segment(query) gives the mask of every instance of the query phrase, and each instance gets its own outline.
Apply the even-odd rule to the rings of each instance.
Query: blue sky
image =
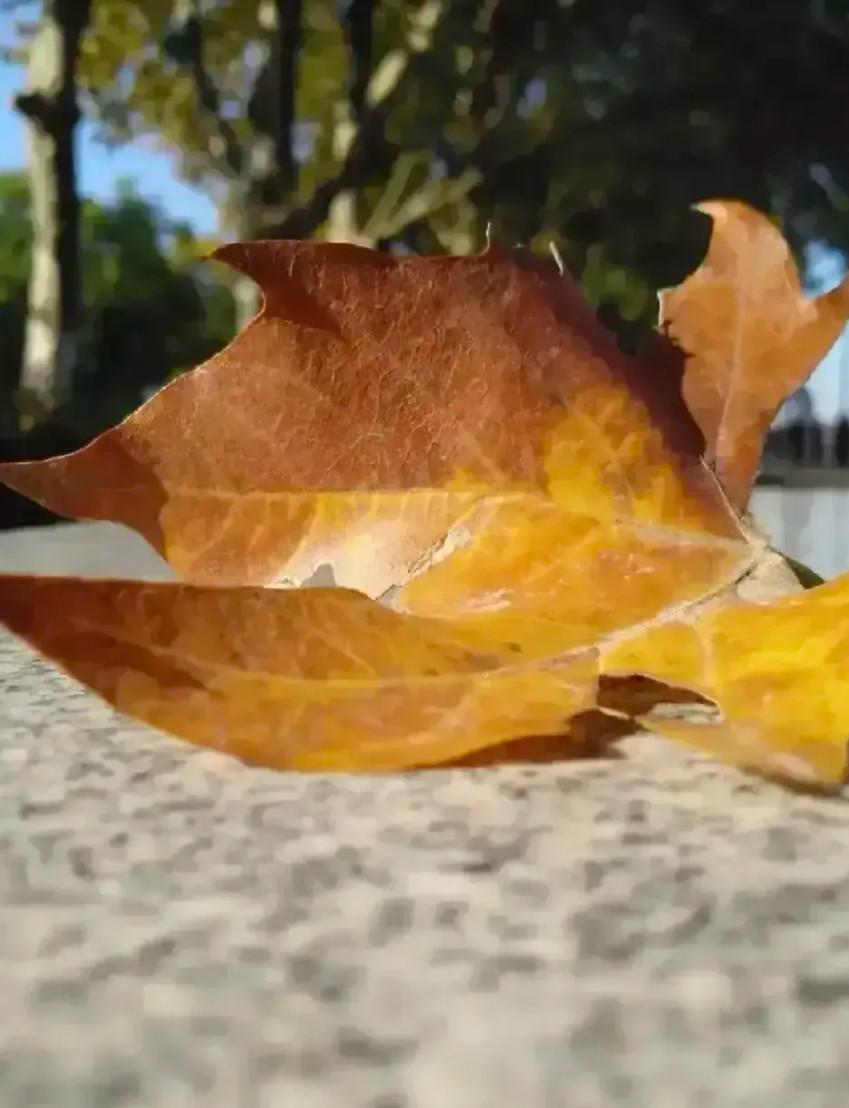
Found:
[[[174,217],[185,219],[203,233],[213,232],[217,225],[216,209],[204,194],[178,180],[171,160],[167,155],[157,152],[149,140],[140,140],[112,152],[93,140],[94,127],[82,122],[78,147],[79,188],[83,194],[106,200],[114,195],[116,182],[123,178],[134,179],[140,194],[159,205]],[[12,98],[23,85],[24,75],[21,67],[0,61],[0,172],[21,168],[25,162],[24,133],[20,115],[11,108]],[[10,14],[0,14],[0,45],[8,45],[15,40]]]
[[[180,181],[171,158],[155,149],[149,139],[140,139],[113,151],[94,141],[92,126],[84,122],[79,129],[78,162],[80,191],[85,195],[109,201],[114,195],[117,181],[128,178],[134,181],[138,192],[173,217],[186,220],[202,233],[213,233],[217,227],[216,209],[204,193]],[[810,386],[815,409],[820,419],[831,420],[840,412],[849,413],[849,341],[845,335],[835,346],[811,379]],[[25,162],[24,134],[20,115],[10,108],[12,98],[22,85],[23,74],[20,67],[0,61],[0,172],[22,168]],[[814,271],[823,289],[837,283],[842,277],[841,262],[826,250],[813,253]],[[11,16],[0,14],[0,46],[13,41]]]

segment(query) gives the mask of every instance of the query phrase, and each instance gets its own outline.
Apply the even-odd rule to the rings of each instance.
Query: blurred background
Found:
[[[494,238],[546,250],[552,241],[624,348],[638,350],[655,323],[658,288],[677,283],[700,262],[710,224],[691,205],[709,197],[738,197],[771,214],[788,237],[812,296],[842,280],[849,243],[849,0],[432,0],[0,0],[0,458],[42,457],[72,449],[129,412],[171,377],[196,365],[225,344],[256,309],[255,286],[203,257],[220,241],[274,237],[322,237],[417,253],[478,251],[490,225]],[[849,568],[849,350],[845,336],[780,415],[769,445],[753,508],[781,546],[828,576]],[[0,529],[27,526],[50,517],[9,492],[0,493]]]

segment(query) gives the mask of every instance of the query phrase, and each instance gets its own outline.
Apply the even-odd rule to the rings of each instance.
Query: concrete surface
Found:
[[[845,1108],[849,1083],[849,805],[794,795],[660,743],[641,742],[629,762],[445,772],[386,778],[301,777],[251,769],[124,721],[7,636],[0,637],[0,1104],[5,1108],[594,1108]],[[132,572],[133,544],[107,529],[82,527],[0,539],[0,567]],[[156,574],[150,558],[134,568]]]

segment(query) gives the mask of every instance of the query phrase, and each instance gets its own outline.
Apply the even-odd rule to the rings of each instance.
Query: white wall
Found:
[[[755,490],[751,510],[758,522],[769,532],[776,547],[808,565],[822,576],[828,578],[849,571],[849,488],[787,489],[764,487]]]

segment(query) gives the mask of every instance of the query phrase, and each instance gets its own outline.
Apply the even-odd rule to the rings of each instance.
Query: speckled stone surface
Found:
[[[849,1083],[849,803],[794,795],[653,741],[634,743],[630,761],[537,768],[435,772],[391,778],[301,777],[251,769],[125,721],[7,636],[0,636],[0,1104],[5,1108],[581,1108],[845,1108]],[[97,529],[42,537],[41,570],[111,568]],[[13,545],[0,538],[0,568],[15,568]],[[123,550],[121,572],[134,569]],[[102,552],[84,555],[95,538]]]

